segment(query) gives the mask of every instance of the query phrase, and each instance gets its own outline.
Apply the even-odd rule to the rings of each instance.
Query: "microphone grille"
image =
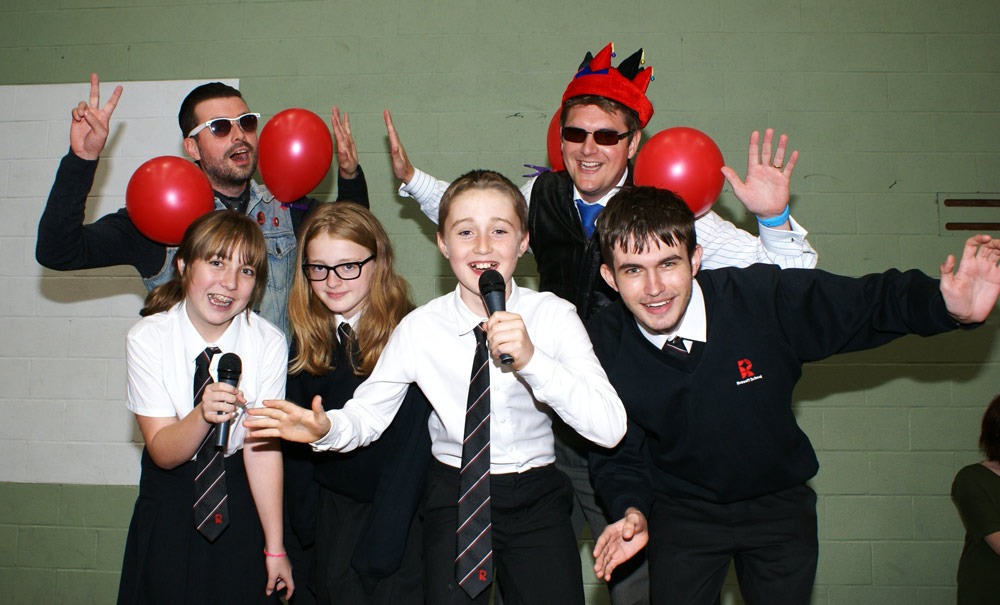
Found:
[[[482,296],[492,292],[500,291],[502,292],[506,290],[505,282],[502,275],[496,270],[490,269],[485,271],[480,275],[479,282],[479,289]]]
[[[242,371],[242,363],[241,358],[236,354],[231,352],[223,355],[220,359],[218,367],[218,372],[220,375],[224,373],[226,374],[239,376]]]

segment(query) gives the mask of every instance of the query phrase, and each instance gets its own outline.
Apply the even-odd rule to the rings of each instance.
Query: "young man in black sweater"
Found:
[[[600,216],[597,224],[603,256],[602,277],[622,298],[587,322],[595,350],[626,407],[629,417],[627,436],[617,448],[591,453],[591,471],[597,492],[614,519],[595,544],[595,573],[606,580],[614,569],[648,545],[652,603],[714,603],[733,558],[744,599],[749,603],[809,603],[817,562],[815,494],[805,483],[819,470],[815,452],[791,412],[791,397],[803,364],[841,353],[878,347],[906,334],[932,335],[984,322],[1000,294],[1000,241],[981,234],[968,239],[959,267],[951,255],[941,266],[940,282],[917,271],[889,271],[853,279],[820,271],[756,265],[743,269],[699,270],[702,251],[695,238],[694,217],[684,203],[670,192],[651,188],[622,189]]]

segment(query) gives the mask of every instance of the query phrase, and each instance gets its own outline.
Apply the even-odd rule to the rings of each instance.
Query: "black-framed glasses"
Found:
[[[324,281],[328,279],[329,273],[332,270],[337,277],[343,280],[353,280],[359,278],[361,274],[363,266],[375,258],[374,254],[363,260],[351,262],[342,263],[332,266],[314,263],[307,263],[302,265],[303,272],[308,281]]]
[[[246,113],[234,118],[228,118],[222,117],[211,119],[199,125],[189,133],[188,137],[194,137],[207,127],[215,137],[224,137],[229,135],[232,129],[233,124],[237,124],[242,131],[246,133],[252,133],[256,131],[261,113]]]
[[[603,146],[614,146],[635,131],[627,131],[623,133],[619,133],[615,130],[603,129],[591,132],[578,127],[564,126],[561,130],[561,135],[563,140],[574,143],[583,143],[586,139],[588,134],[592,134],[596,144]]]

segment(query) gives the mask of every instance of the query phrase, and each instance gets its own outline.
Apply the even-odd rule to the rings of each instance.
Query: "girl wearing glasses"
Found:
[[[150,292],[140,313],[143,317],[128,333],[126,358],[128,383],[127,406],[135,415],[145,443],[142,454],[139,492],[128,533],[118,598],[118,604],[183,603],[277,603],[280,589],[292,596],[294,584],[283,544],[281,451],[276,440],[249,437],[239,421],[244,409],[284,393],[287,350],[283,333],[250,310],[262,297],[267,277],[267,256],[263,234],[253,219],[235,212],[222,211],[204,214],[187,229],[173,262],[173,278]],[[238,354],[243,368],[235,386],[211,380],[224,354]],[[218,447],[213,437],[226,424],[229,436]]]
[[[402,409],[382,440],[352,453],[313,453],[308,445],[283,442],[286,472],[286,501],[291,527],[305,544],[313,543],[309,574],[296,576],[312,587],[320,603],[423,603],[419,523],[414,521],[430,456],[430,441],[427,423],[430,408],[419,389],[412,385]],[[327,410],[341,408],[371,372],[396,324],[414,307],[408,295],[408,284],[394,271],[394,254],[386,232],[371,212],[356,204],[326,204],[316,207],[302,227],[299,245],[300,272],[295,276],[289,301],[289,316],[293,337],[286,397],[306,409],[318,396]]]

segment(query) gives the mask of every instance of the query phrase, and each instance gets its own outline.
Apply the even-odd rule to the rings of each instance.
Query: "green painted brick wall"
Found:
[[[0,85],[84,82],[91,70],[110,80],[238,78],[252,107],[268,116],[295,105],[326,115],[334,102],[350,113],[376,212],[397,244],[400,267],[422,302],[454,286],[433,242],[433,228],[411,204],[396,197],[387,156],[381,109],[391,107],[410,156],[417,165],[448,179],[476,165],[497,168],[516,180],[524,163],[545,164],[544,131],[564,86],[583,54],[613,40],[623,54],[642,45],[657,76],[649,91],[657,111],[646,135],[679,123],[709,132],[740,173],[749,130],[771,126],[790,133],[802,156],[793,179],[793,214],[808,228],[824,269],[855,275],[901,265],[933,272],[946,254],[958,251],[962,235],[939,236],[938,193],[1000,192],[1000,5],[994,0],[751,0],[576,2],[505,0],[402,1],[6,0],[0,5]],[[817,605],[876,604],[934,605],[953,602],[953,577],[963,531],[947,495],[954,471],[979,457],[974,449],[980,410],[998,390],[1000,351],[994,319],[985,329],[923,341],[909,338],[876,352],[845,356],[807,367],[797,395],[796,414],[818,450],[822,471],[812,483],[819,495],[821,560],[813,602]],[[111,603],[135,487],[0,483],[0,582],[12,603]],[[747,229],[754,225],[727,188],[716,208]],[[3,391],[5,401],[28,397],[24,389]],[[731,580],[722,602],[738,603]],[[318,190],[319,197],[332,195],[329,178]],[[535,269],[528,258],[519,272],[530,277]],[[593,604],[606,598],[595,590]]]
[[[98,486],[1,483],[0,488],[0,585],[5,586],[5,602],[32,604],[65,603],[111,603],[115,601],[126,533],[137,491],[135,486]]]

